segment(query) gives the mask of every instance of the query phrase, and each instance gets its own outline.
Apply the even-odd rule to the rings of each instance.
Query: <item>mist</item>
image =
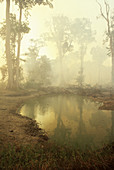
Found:
[[[32,85],[32,79],[34,79],[33,87],[34,87],[34,83],[39,85],[48,86],[62,86],[77,85],[79,86],[83,84],[84,86],[88,85],[93,86],[111,86],[111,64],[111,57],[109,53],[108,47],[109,41],[106,36],[105,32],[107,29],[107,25],[103,19],[104,18],[97,19],[97,17],[100,13],[99,4],[92,1],[91,3],[87,2],[89,10],[92,6],[96,5],[96,10],[94,10],[93,15],[86,13],[87,8],[82,13],[78,10],[74,16],[71,9],[68,14],[67,10],[61,11],[61,7],[57,14],[59,2],[54,1],[52,9],[44,6],[33,6],[29,12],[32,16],[28,16],[28,21],[29,25],[24,26],[21,34],[22,36],[20,52],[20,65],[20,75],[18,72],[18,77],[20,76],[20,82],[18,82],[19,86],[26,86],[27,88],[27,83]],[[1,63],[1,83],[7,86],[8,74],[6,70],[5,74],[5,66],[7,70],[7,66],[4,56]],[[14,54],[12,54],[15,61],[17,51],[16,42],[12,38],[12,44],[14,44],[15,48],[13,46],[11,48],[14,48]],[[18,18],[17,6],[14,10],[14,4],[12,1],[11,6],[11,14],[15,16],[15,11]],[[5,34],[4,32],[5,22],[3,26],[1,24],[1,37],[5,38]],[[39,16],[39,22],[35,25],[36,14]],[[25,14],[22,15],[22,23],[26,22]],[[11,27],[13,32],[14,22],[12,19]],[[43,70],[39,71],[40,64],[46,66],[41,66]],[[105,11],[105,6],[101,3],[103,11]],[[32,54],[32,50],[30,53],[30,48],[34,51],[34,49],[36,54]],[[41,61],[43,56],[45,56],[46,61]],[[15,74],[11,76],[15,77],[12,79],[17,79]],[[14,33],[11,31],[11,36],[14,37]],[[81,6],[76,1],[75,4]],[[44,13],[48,15],[48,19],[44,14]],[[46,67],[50,67],[50,68],[46,70]],[[74,2],[72,2],[71,5],[72,6]],[[39,12],[36,12],[38,8]],[[48,80],[42,80],[47,78]],[[13,80],[16,83],[17,80]],[[68,6],[67,2],[65,5]],[[1,55],[4,53],[2,51]],[[43,81],[46,83],[41,83]],[[5,4],[1,4],[2,6]]]
[[[66,169],[70,170],[75,169],[113,169],[114,145],[114,2],[111,0],[72,0],[68,1],[64,0],[0,0],[0,9],[1,13],[0,18],[0,169],[38,169],[42,170],[46,169]]]

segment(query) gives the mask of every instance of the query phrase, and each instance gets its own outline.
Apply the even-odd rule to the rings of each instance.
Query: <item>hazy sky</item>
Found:
[[[101,32],[101,34],[103,29],[104,31],[104,28],[105,24],[103,19],[99,19],[99,21],[96,17],[100,14],[98,5],[96,4],[96,0],[60,0],[55,0],[53,1],[54,7],[53,9],[49,9],[48,7],[38,6],[40,7],[36,6],[31,12],[31,27],[33,31],[34,29],[33,33],[35,34],[43,30],[43,23],[49,18],[54,15],[62,14],[71,18],[72,19],[76,18],[77,17],[81,18],[86,17],[91,19],[93,29],[95,29],[98,33]],[[114,2],[113,0],[109,0],[111,8],[114,8]],[[98,0],[101,2],[103,2],[103,0]],[[33,26],[36,25],[36,27]]]
[[[46,31],[45,24],[44,24],[46,20],[50,20],[48,19],[55,15],[62,14],[69,17],[69,18],[73,20],[75,18],[84,18],[82,17],[90,18],[92,25],[92,29],[96,31],[96,44],[91,45],[91,46],[95,45],[99,45],[102,46],[103,38],[105,38],[104,33],[104,32],[106,29],[106,24],[102,17],[98,19],[96,18],[101,15],[100,14],[99,7],[95,0],[56,0],[53,1],[54,7],[53,9],[49,9],[48,7],[40,6],[38,7],[37,5],[31,12],[31,21],[30,25],[31,29],[30,35],[31,37],[35,37],[37,35],[41,32]],[[110,0],[108,1],[110,4],[112,10],[114,7],[114,0]],[[53,56],[55,51],[53,50],[48,50],[48,55]],[[99,1],[102,5],[104,8],[103,0],[99,0]],[[88,56],[85,58],[90,58],[88,53]],[[35,27],[33,26],[36,25]],[[50,51],[50,54],[49,52]]]
[[[27,51],[27,48],[29,44],[29,39],[33,38],[36,39],[39,35],[41,33],[45,31],[46,31],[45,22],[45,21],[50,19],[51,17],[59,14],[61,15],[62,14],[69,17],[70,19],[79,18],[84,18],[82,17],[90,18],[92,25],[92,29],[95,30],[96,30],[96,41],[94,45],[102,45],[104,31],[106,30],[106,24],[104,20],[102,18],[98,19],[97,20],[97,15],[98,17],[100,13],[99,11],[99,7],[96,2],[96,0],[53,0],[54,9],[50,9],[48,6],[38,6],[38,5],[35,7],[30,11],[31,15],[30,20],[30,26],[31,30],[29,34],[24,36],[23,42],[22,43],[22,47],[23,51]],[[1,5],[0,6],[1,13],[0,18],[0,22],[5,16],[5,5],[3,4]],[[42,49],[42,53],[48,53],[51,57],[54,55],[55,51],[48,48],[49,49]],[[109,2],[111,9],[113,9],[114,7],[114,0],[106,0]],[[13,12],[16,11],[14,6],[11,3],[11,8]],[[103,0],[99,0],[99,1],[103,6]],[[47,50],[48,52],[45,51]],[[1,56],[1,51],[0,54]]]

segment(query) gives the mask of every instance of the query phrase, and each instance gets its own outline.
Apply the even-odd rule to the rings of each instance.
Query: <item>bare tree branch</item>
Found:
[[[99,0],[96,0],[96,1],[100,8],[100,12],[102,17],[107,21],[107,17],[103,14],[102,6],[101,5],[98,1]]]

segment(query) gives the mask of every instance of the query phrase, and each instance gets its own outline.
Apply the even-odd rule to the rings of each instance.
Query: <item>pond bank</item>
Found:
[[[0,144],[1,146],[12,143],[19,144],[17,143],[21,144],[20,143],[24,145],[27,144],[34,144],[38,142],[40,140],[47,140],[46,134],[42,131],[37,123],[33,120],[29,118],[21,116],[22,115],[17,114],[17,111],[18,109],[24,102],[25,101],[36,96],[42,95],[41,94],[41,92],[36,94],[37,93],[27,91],[27,92],[21,90],[21,91],[16,92],[12,91],[2,91],[0,94]]]
[[[113,164],[114,152],[114,145],[104,147],[104,148],[99,151],[92,153],[88,152],[88,154],[84,153],[80,154],[79,152],[72,151],[67,148],[60,148],[56,146],[52,143],[47,142],[48,138],[46,134],[35,121],[29,118],[21,116],[17,112],[18,108],[27,100],[32,98],[50,94],[77,94],[87,96],[92,100],[100,102],[103,104],[99,109],[105,109],[110,110],[114,109],[114,96],[112,96],[108,90],[102,91],[98,89],[89,89],[67,88],[61,88],[53,87],[55,88],[49,87],[47,88],[41,88],[38,90],[30,90],[24,91],[26,90],[14,91],[1,91],[0,94],[0,150],[3,149],[0,153],[0,168],[6,169],[10,169],[9,167],[16,169],[22,169],[26,168],[34,169],[39,167],[39,169],[73,169],[77,166],[77,169],[97,169],[95,168],[109,169],[113,167],[112,162]],[[5,162],[7,162],[7,166],[6,168]],[[16,163],[14,166],[14,159]],[[10,157],[10,162],[9,160]]]
[[[16,114],[15,114],[20,106],[27,100],[31,98],[38,97],[43,95],[52,94],[77,94],[85,96],[87,96],[92,100],[97,101],[103,103],[100,109],[109,110],[114,110],[114,96],[111,96],[109,91],[105,89],[103,92],[103,90],[95,89],[88,89],[70,88],[72,87],[66,88],[49,87],[47,88],[41,88],[38,90],[34,90],[6,91],[1,91],[0,94],[0,135],[1,141],[0,139],[0,144],[7,143],[18,142],[23,144],[32,143],[37,143],[38,140],[43,140],[41,139],[41,135],[44,140],[47,140],[46,134],[43,135],[44,132],[40,129],[39,125],[37,125],[35,121],[29,118],[21,116],[22,115]]]

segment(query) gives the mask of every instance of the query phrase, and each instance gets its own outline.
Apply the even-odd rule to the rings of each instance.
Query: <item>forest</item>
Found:
[[[39,170],[50,169],[113,169],[114,147],[114,2],[110,0],[87,0],[87,2],[70,0],[71,2],[56,0],[0,0],[0,8],[1,12],[0,21],[0,108],[0,169],[41,169]]]

